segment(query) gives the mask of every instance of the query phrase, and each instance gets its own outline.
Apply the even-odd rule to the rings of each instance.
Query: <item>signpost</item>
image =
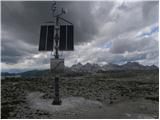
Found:
[[[74,49],[74,43],[73,39],[74,39],[73,33],[74,31],[72,23],[65,19],[60,17],[61,16],[66,13],[62,7],[60,14],[55,15],[55,11],[57,11],[56,2],[55,2],[52,6],[53,17],[55,18],[55,22],[46,22],[49,23],[56,23],[53,25],[42,25],[41,27],[40,38],[39,47],[39,51],[51,51],[51,52],[55,50],[54,58],[51,58],[50,61],[50,65],[51,73],[54,73],[55,75],[55,91],[54,100],[52,104],[55,105],[60,105],[61,103],[61,101],[59,95],[59,78],[58,74],[62,72],[63,72],[64,68],[64,59],[60,59],[59,56],[58,51],[73,51]],[[62,25],[60,24],[60,20],[68,24]]]

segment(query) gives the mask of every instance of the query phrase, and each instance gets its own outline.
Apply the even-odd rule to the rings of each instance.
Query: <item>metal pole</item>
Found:
[[[60,105],[61,103],[61,101],[59,97],[59,77],[56,76],[55,79],[55,93],[54,100],[52,104],[55,105]],[[58,23],[58,17],[56,17],[56,26],[55,31],[56,29],[55,40],[55,45],[56,43],[55,50],[55,59],[59,59],[58,48],[59,37],[58,30],[59,32]]]
[[[59,39],[58,32],[59,31],[58,24],[58,17],[56,17],[56,30],[55,41],[56,45],[55,50],[55,59],[58,59],[59,58],[58,51],[58,43]]]

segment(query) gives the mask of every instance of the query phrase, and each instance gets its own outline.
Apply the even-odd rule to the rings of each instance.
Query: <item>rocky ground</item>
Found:
[[[1,102],[2,112],[1,114],[2,118],[37,118],[100,118],[158,118],[159,112],[159,71],[112,71],[100,73],[79,75],[65,75],[61,76],[60,83],[60,93],[62,100],[62,107],[50,106],[49,101],[52,101],[54,96],[54,80],[49,77],[23,78],[6,78],[1,81],[1,89],[2,87],[1,96]],[[44,109],[47,105],[50,110]],[[39,106],[44,105],[44,108]],[[61,109],[66,108],[67,109]]]

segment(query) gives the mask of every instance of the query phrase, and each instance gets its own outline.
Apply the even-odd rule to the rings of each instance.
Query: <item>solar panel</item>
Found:
[[[39,51],[53,51],[54,43],[54,25],[43,25],[42,27],[41,25],[40,38],[39,47]],[[74,40],[73,31],[74,33],[73,25],[61,25],[60,28],[60,34],[59,49],[61,51],[65,51],[65,50],[67,51],[74,50],[74,45],[73,45],[74,43],[73,38]]]
[[[68,25],[67,28],[67,50],[73,50],[74,49],[73,46],[73,25]]]
[[[61,51],[66,50],[70,51],[68,50],[73,50],[74,49],[73,44],[73,27],[74,26],[70,25],[65,26],[67,25],[61,25],[60,28],[60,34],[59,49]]]
[[[59,50],[66,50],[66,25],[61,25],[60,28],[60,37],[59,46]]]
[[[54,41],[53,43],[54,35],[54,26],[52,25],[53,26],[48,26],[48,30],[47,34],[48,32],[47,39],[47,44],[46,42],[47,46],[46,48],[47,50],[48,51],[53,51],[53,45]]]
[[[41,51],[45,50],[46,37],[47,33],[47,26],[41,26],[40,37],[39,47],[39,51]]]
[[[46,26],[48,25],[43,25],[42,27],[41,25],[40,38],[39,47],[39,51],[52,51],[53,49],[53,45],[54,41],[53,43],[54,35],[54,27],[55,26],[51,25]]]

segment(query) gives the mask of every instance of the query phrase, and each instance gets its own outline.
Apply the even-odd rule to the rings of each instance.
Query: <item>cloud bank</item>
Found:
[[[69,20],[74,24],[75,31],[75,51],[69,52],[63,52],[63,56],[65,59],[65,65],[70,66],[79,62],[83,64],[88,62],[92,63],[103,64],[112,63],[121,64],[125,63],[129,61],[135,61],[145,65],[151,65],[153,64],[158,66],[159,56],[158,36],[159,28],[158,21],[159,15],[158,11],[159,5],[158,1],[145,1],[135,2],[123,1],[119,2],[111,1],[102,1],[98,2],[94,1],[85,1],[81,2],[71,1],[64,2],[57,2],[58,7],[63,7],[68,9],[68,13],[63,17]],[[50,8],[52,2],[36,1],[13,1],[15,2],[7,1],[1,1],[2,10],[2,15],[1,13],[2,21],[1,38],[2,62],[1,60],[2,69],[6,70],[13,69],[36,69],[49,68],[50,53],[42,53],[38,51],[39,36],[40,30],[40,25],[46,21],[53,20]]]

